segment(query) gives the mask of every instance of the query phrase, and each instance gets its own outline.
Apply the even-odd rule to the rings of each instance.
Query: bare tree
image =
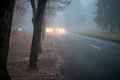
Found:
[[[33,33],[33,37],[31,49],[29,65],[29,69],[31,69],[36,70],[37,68],[37,64],[38,50],[39,50],[40,54],[42,52],[41,49],[41,35],[42,29],[45,30],[45,28],[42,28],[43,19],[45,7],[46,7],[47,0],[38,0],[36,5],[36,0],[30,0],[32,7],[33,15],[33,19],[32,20],[34,28]],[[50,9],[54,10],[52,9],[59,10],[57,9],[61,10],[65,9],[66,6],[69,5],[69,4],[71,0],[49,0],[48,4],[50,2],[51,5],[47,7],[50,11]],[[58,4],[59,2],[59,6],[55,5],[56,4]],[[53,4],[54,2],[55,4]],[[53,5],[55,6],[52,6]],[[43,32],[44,34],[44,31]]]
[[[47,1],[48,0],[38,0],[37,4],[37,8],[36,10],[35,1],[31,0],[30,0],[32,5],[33,11],[33,24],[34,28],[33,33],[33,37],[31,49],[30,58],[29,68],[33,70],[36,70],[37,68],[37,64],[38,50],[39,48],[41,51],[41,44],[37,44],[41,42],[41,37],[42,23],[44,11]]]

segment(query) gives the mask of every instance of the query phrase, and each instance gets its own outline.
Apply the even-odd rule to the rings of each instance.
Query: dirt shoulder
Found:
[[[43,51],[42,54],[39,54],[38,61],[38,71],[28,71],[29,55],[30,55],[31,41],[32,40],[29,36],[29,38],[24,34],[18,33],[20,34],[13,35],[11,36],[10,41],[10,46],[8,60],[8,69],[11,76],[12,80],[58,80],[58,74],[57,72],[55,60],[56,60],[54,56],[53,55],[53,51],[54,53],[52,46],[51,39],[50,41],[49,36],[46,36],[44,41],[42,43],[42,47]]]

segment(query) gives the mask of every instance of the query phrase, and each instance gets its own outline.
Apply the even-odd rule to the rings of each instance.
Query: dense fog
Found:
[[[95,4],[97,0],[72,0],[71,4],[68,6],[68,8],[61,12],[58,12],[58,13],[55,20],[54,21],[54,25],[62,25],[66,27],[71,31],[76,31],[74,32],[78,31],[76,32],[85,31],[91,31],[95,30],[94,31],[98,30],[98,29],[94,20],[96,8]]]
[[[56,15],[55,15],[52,17],[54,18],[49,20],[53,20],[49,22],[49,25],[53,25],[55,27],[61,27],[61,26],[66,28],[68,32],[69,31],[74,32],[78,32],[85,31],[83,32],[90,31],[95,31],[100,29],[96,26],[96,24],[94,20],[96,8],[95,4],[97,0],[72,0],[72,1],[69,6],[65,9],[61,11],[58,11]],[[22,27],[25,32],[32,33],[33,29],[32,22],[31,23],[32,17],[32,10],[30,4],[29,5],[27,8],[26,13],[25,11],[24,15],[15,15],[18,13],[14,13],[13,26],[14,27]],[[16,24],[17,22],[17,26]]]

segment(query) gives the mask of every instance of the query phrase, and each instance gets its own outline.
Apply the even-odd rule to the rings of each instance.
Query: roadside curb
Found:
[[[79,34],[90,37],[97,38],[110,41],[118,43],[120,43],[120,41],[108,39],[106,38],[95,36],[93,36],[88,34],[76,33]]]
[[[63,80],[63,78],[61,72],[59,64],[58,66],[58,61],[56,55],[57,51],[56,53],[55,45],[50,35],[49,36],[51,40],[52,47],[53,51],[52,49],[53,53],[52,55],[55,59],[55,61],[54,61],[56,69],[58,76],[58,80]]]
[[[57,65],[55,65],[57,70],[58,76],[58,80],[63,80],[62,76],[59,65],[58,66],[58,62],[56,58],[55,60],[55,64]]]

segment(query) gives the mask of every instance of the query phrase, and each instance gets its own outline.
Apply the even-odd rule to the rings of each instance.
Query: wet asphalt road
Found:
[[[120,80],[120,43],[117,43],[101,39],[84,36],[79,34],[69,33],[70,34],[62,35],[53,35],[52,37],[55,44],[56,50],[57,50],[57,54],[56,55],[60,64],[62,75],[64,76],[64,80]]]

